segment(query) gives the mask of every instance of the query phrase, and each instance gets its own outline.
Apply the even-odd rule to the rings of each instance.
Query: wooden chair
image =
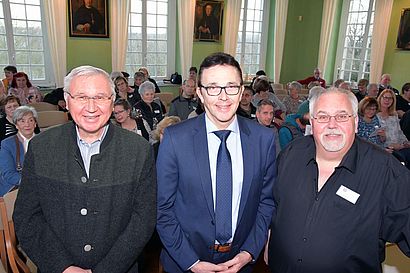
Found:
[[[283,84],[277,83],[271,83],[271,86],[274,91],[279,90],[285,89],[284,88]]]
[[[68,118],[67,113],[60,111],[41,111],[43,112],[38,112],[38,118],[37,122],[40,129],[45,129],[49,127],[61,124],[68,122]]]
[[[170,105],[175,96],[173,93],[169,92],[163,92],[161,93],[156,93],[155,96],[159,98],[165,106],[168,113]]]
[[[25,256],[17,247],[17,242],[15,234],[14,223],[12,219],[14,208],[15,201],[17,196],[18,190],[15,190],[8,193],[2,197],[0,197],[0,215],[4,230],[5,240],[7,253],[8,263],[10,266],[12,273],[18,273],[22,272],[27,273],[36,272],[36,269],[31,270],[21,257]],[[26,256],[25,260],[33,265],[34,265]]]
[[[37,102],[39,103],[34,103],[27,105],[35,108],[37,112],[48,111],[58,111],[58,107],[59,106],[55,105],[45,102]]]

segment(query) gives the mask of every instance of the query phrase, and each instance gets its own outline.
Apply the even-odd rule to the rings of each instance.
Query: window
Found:
[[[375,0],[345,0],[343,10],[342,19],[341,23],[335,73],[335,79],[342,79],[349,82],[356,82],[363,78],[369,79],[370,69],[370,58],[372,34],[374,18]]]
[[[262,22],[268,22],[268,14],[263,11],[269,10],[269,1],[261,0],[243,0],[242,3],[238,35],[238,39],[236,53],[236,58],[241,66],[244,80],[251,80],[258,70],[264,69],[264,65],[263,60],[265,60],[266,44],[266,36],[268,24]]]
[[[129,18],[128,43],[126,59],[126,71],[132,75],[142,66],[147,67],[151,77],[158,80],[168,78],[171,73],[175,70],[175,23],[176,19],[175,8],[175,0],[132,0]]]
[[[4,0],[0,2],[0,66],[3,67],[10,64],[16,66],[18,71],[22,71],[26,73],[34,84],[39,85],[51,85],[53,80],[51,66],[51,60],[48,58],[47,49],[46,31],[45,24],[42,19],[44,17],[42,9],[42,4],[41,0]]]

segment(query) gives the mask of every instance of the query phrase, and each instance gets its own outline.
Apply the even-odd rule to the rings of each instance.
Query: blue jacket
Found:
[[[16,185],[20,184],[21,174],[16,168],[16,151],[15,134],[1,141],[0,158],[0,196],[3,196],[5,194]],[[23,145],[20,141],[20,163],[23,167],[24,155],[24,150]]]
[[[279,130],[279,140],[281,148],[282,149],[284,149],[290,141],[291,142],[294,138],[294,136],[290,130],[290,129],[282,125],[282,126]],[[300,136],[303,136],[303,132],[302,130],[297,123],[296,120],[300,116],[297,114],[291,114],[286,116],[284,124],[286,124],[289,126],[293,126],[300,132]]]

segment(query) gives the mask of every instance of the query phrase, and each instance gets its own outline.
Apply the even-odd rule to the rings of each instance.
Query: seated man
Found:
[[[285,120],[279,130],[279,138],[281,149],[284,149],[293,139],[298,138],[303,136],[305,131],[306,125],[310,124],[309,123],[309,106],[306,102],[299,107],[297,114],[293,114],[287,115]]]
[[[256,108],[251,102],[254,93],[251,87],[245,85],[244,89],[240,103],[236,113],[241,116],[251,119],[255,119],[256,115]]]
[[[388,89],[392,90],[396,95],[399,95],[399,91],[390,85],[391,81],[391,75],[389,74],[383,74],[381,77],[381,79],[379,85],[379,89],[378,94],[380,94],[383,90]]]
[[[319,68],[315,68],[314,71],[314,75],[302,80],[299,80],[297,81],[303,85],[308,86],[311,82],[315,82],[315,81],[319,83],[323,88],[326,88],[326,81],[320,77],[321,73],[320,69]]]
[[[195,81],[191,78],[184,81],[182,87],[182,91],[181,95],[173,99],[170,105],[170,109],[168,115],[169,116],[178,116],[182,120],[187,119],[188,115],[198,107],[198,103],[195,97],[194,99],[195,87]]]
[[[256,109],[256,113],[257,121],[263,126],[270,128],[274,131],[275,135],[276,152],[276,156],[278,155],[281,149],[280,146],[279,142],[277,125],[275,123],[275,116],[274,105],[270,100],[264,99],[259,102]]]

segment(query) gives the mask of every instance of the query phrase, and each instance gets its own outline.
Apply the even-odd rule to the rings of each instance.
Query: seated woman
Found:
[[[381,126],[385,128],[386,134],[386,138],[385,147],[394,154],[405,161],[408,168],[410,163],[410,143],[407,139],[400,127],[399,120],[396,110],[396,96],[394,92],[389,89],[384,89],[380,94],[378,98],[378,102],[380,107],[379,113],[376,115],[379,119]]]
[[[17,72],[13,77],[11,88],[9,91],[9,94],[13,95],[19,98],[22,105],[24,105],[28,104],[28,97],[31,95],[35,96],[39,101],[43,101],[43,97],[41,93],[37,87],[33,86],[28,78],[27,74],[23,72]]]
[[[17,129],[15,125],[13,123],[13,114],[16,109],[20,106],[21,106],[20,101],[18,98],[12,95],[10,95],[5,98],[3,102],[5,114],[5,116],[0,119],[0,141],[1,141],[6,138],[17,133]]]
[[[21,172],[24,160],[24,156],[27,151],[29,141],[34,137],[34,132],[37,121],[37,112],[33,107],[25,106],[20,106],[13,112],[13,123],[17,126],[18,133],[5,139],[1,142],[0,157],[0,196],[2,196],[19,185],[21,177]]]
[[[135,117],[133,116],[131,111],[132,109],[130,103],[126,100],[121,98],[114,101],[114,109],[113,113],[116,121],[119,126],[123,128],[138,134],[142,136],[147,140],[149,140],[149,136],[150,128],[147,122],[140,117],[139,116]]]
[[[383,147],[386,139],[385,131],[381,128],[379,120],[376,115],[378,111],[378,103],[376,99],[372,97],[365,97],[360,101],[358,109],[359,115],[358,127],[358,131],[357,135],[362,138],[371,142],[379,146]]]
[[[252,99],[252,103],[256,108],[260,100],[266,99],[270,100],[274,105],[275,117],[275,121],[278,121],[279,126],[280,125],[282,124],[285,117],[286,109],[285,105],[284,105],[274,93],[270,92],[269,91],[270,85],[268,77],[262,75],[256,78],[252,86],[252,87],[256,94],[255,94]]]
[[[134,105],[134,108],[140,111],[143,119],[147,121],[149,125],[151,130],[155,130],[157,124],[164,118],[163,112],[160,105],[154,101],[155,90],[155,86],[150,81],[146,81],[140,85],[138,90],[142,100],[138,102]]]
[[[292,114],[296,114],[298,111],[299,107],[306,98],[298,94],[301,92],[302,86],[299,82],[295,81],[292,81],[288,86],[289,89],[288,94],[282,101],[284,105],[286,108],[286,115]]]
[[[121,76],[118,76],[114,81],[116,93],[117,93],[116,98],[116,100],[122,98],[122,99],[126,99],[130,104],[130,105],[134,105],[136,103],[141,100],[141,98],[138,92],[134,92],[134,89],[129,86],[128,81],[125,77]]]
[[[400,119],[401,119],[406,112],[410,110],[410,83],[405,83],[402,88],[402,94],[397,96],[396,97],[397,100],[396,105],[397,112]]]

